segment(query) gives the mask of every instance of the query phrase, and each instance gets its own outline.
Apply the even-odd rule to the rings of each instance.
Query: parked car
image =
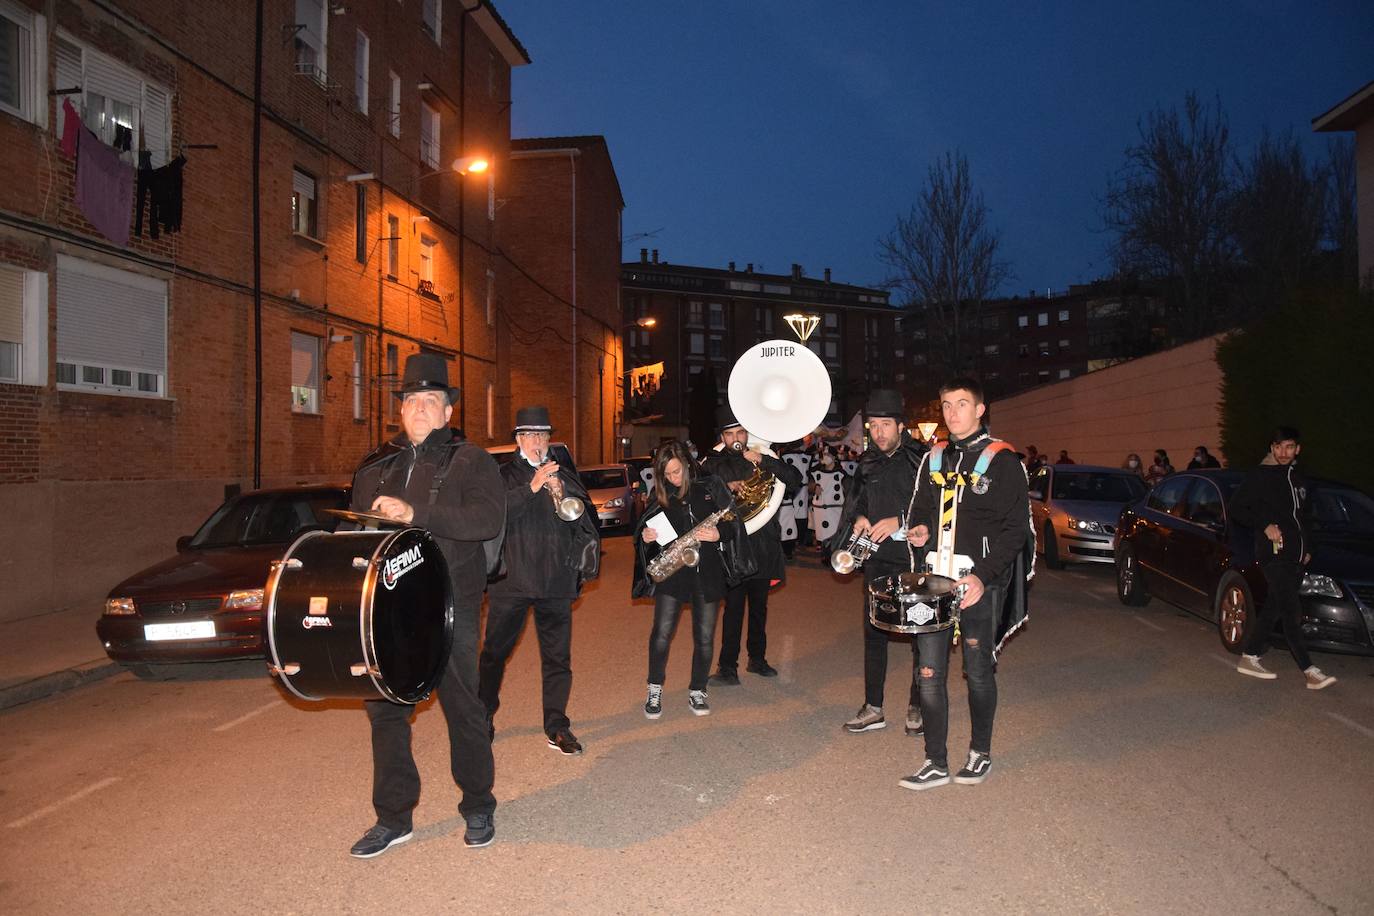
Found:
[[[623,462],[629,468],[632,488],[636,493],[637,508],[636,519],[642,512],[650,497],[653,461],[652,455],[626,457]]]
[[[1139,475],[1119,469],[1094,465],[1042,465],[1032,472],[1030,478],[1030,505],[1037,535],[1037,547],[1049,569],[1062,569],[1066,562],[1113,563],[1113,536],[1123,506],[1142,497],[1147,490]]]
[[[1223,647],[1237,654],[1267,592],[1264,577],[1255,557],[1252,532],[1234,522],[1229,513],[1230,500],[1245,474],[1229,470],[1201,470],[1177,473],[1161,481],[1146,497],[1126,507],[1120,516],[1115,544],[1118,596],[1125,605],[1143,605],[1155,596],[1216,623]],[[1301,589],[1304,641],[1310,649],[1368,655],[1374,654],[1374,500],[1355,488],[1334,481],[1308,480],[1312,512],[1310,558]]]
[[[586,488],[597,513],[599,526],[603,528],[625,528],[631,525],[637,517],[636,495],[629,478],[630,471],[626,464],[609,464],[587,467],[580,472],[581,481]]]
[[[195,534],[177,539],[177,554],[122,581],[110,591],[96,632],[110,658],[147,677],[150,663],[195,662],[264,656],[265,629],[262,598],[271,562],[281,557],[290,543],[307,530],[334,530],[339,521],[323,510],[348,507],[348,487],[315,486],[255,491],[230,498],[215,511]]]

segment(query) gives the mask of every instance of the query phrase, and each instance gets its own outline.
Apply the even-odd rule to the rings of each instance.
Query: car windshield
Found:
[[[1313,528],[1318,531],[1347,534],[1374,535],[1374,501],[1363,493],[1349,488],[1323,487],[1314,491],[1311,509]]]
[[[190,546],[196,548],[243,546],[290,542],[305,526],[316,526],[332,531],[339,521],[323,511],[329,508],[346,508],[344,491],[323,491],[308,494],[256,494],[233,499],[221,506],[191,539]]]
[[[1053,480],[1052,498],[1056,500],[1075,500],[1123,503],[1132,501],[1145,494],[1145,483],[1133,474],[1089,473],[1056,473]]]
[[[611,469],[596,469],[581,471],[580,476],[583,483],[588,491],[600,489],[623,488],[628,486],[626,472],[623,468],[613,468]]]

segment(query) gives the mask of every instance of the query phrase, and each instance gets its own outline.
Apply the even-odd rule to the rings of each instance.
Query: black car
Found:
[[[1224,648],[1237,654],[1267,589],[1254,553],[1253,532],[1230,519],[1229,501],[1245,475],[1233,470],[1199,470],[1169,475],[1144,497],[1122,509],[1114,544],[1118,596],[1125,605],[1144,605],[1153,595],[1216,623]],[[1311,649],[1374,656],[1374,499],[1353,487],[1332,481],[1308,480],[1312,510],[1310,560],[1301,590],[1304,642]]]

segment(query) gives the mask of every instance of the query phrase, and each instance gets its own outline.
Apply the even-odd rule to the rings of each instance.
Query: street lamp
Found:
[[[784,316],[784,319],[798,337],[801,342],[806,343],[820,321],[820,316],[815,314],[793,313]]]
[[[922,438],[922,442],[930,442],[933,438],[938,427],[938,422],[930,421],[921,421],[916,424]]]

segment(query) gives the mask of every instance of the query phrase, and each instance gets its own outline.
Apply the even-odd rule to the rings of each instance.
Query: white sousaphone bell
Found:
[[[824,421],[831,399],[831,379],[821,359],[802,342],[774,339],[752,345],[734,364],[728,382],[728,401],[737,421],[750,433],[750,449],[775,457],[771,444],[797,440],[813,432]],[[785,485],[774,478],[767,503],[760,510],[745,517],[746,532],[753,534],[775,515],[783,500]]]

